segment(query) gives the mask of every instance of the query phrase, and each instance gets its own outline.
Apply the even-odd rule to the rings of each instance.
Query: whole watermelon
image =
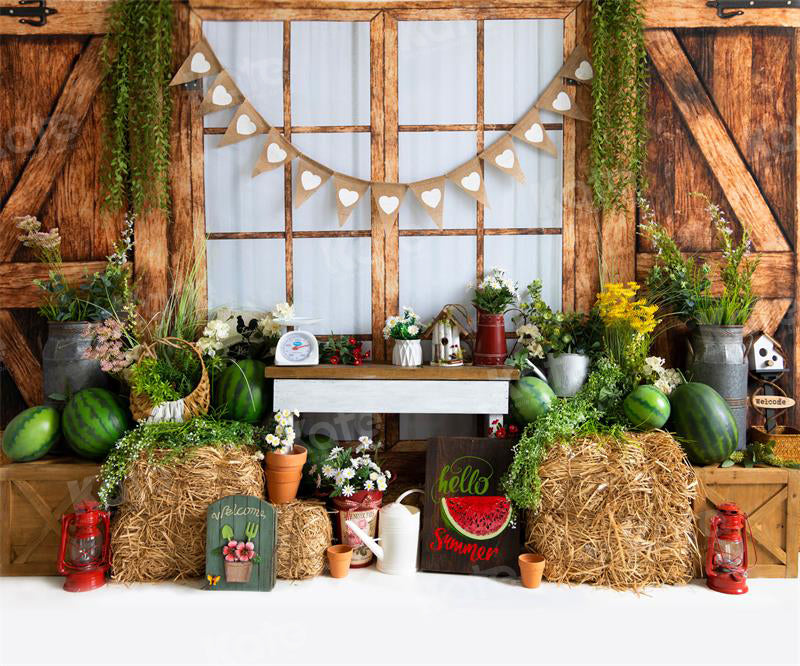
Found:
[[[313,434],[302,438],[301,443],[308,450],[307,459],[303,469],[303,475],[301,485],[301,489],[304,494],[313,494],[316,490],[316,484],[315,480],[316,474],[312,475],[310,472],[311,467],[316,465],[318,474],[322,465],[324,464],[333,448],[338,445],[337,441],[323,434]]]
[[[725,400],[710,386],[699,383],[685,383],[677,387],[670,396],[672,429],[675,431],[691,462],[697,465],[711,465],[723,462],[736,450],[738,441],[738,431],[736,421]]]
[[[261,422],[268,408],[268,400],[267,381],[265,377],[266,366],[263,362],[255,360],[242,360],[235,363],[223,371],[215,388],[215,404],[222,411],[224,418],[254,424]]]
[[[629,394],[623,402],[623,410],[630,423],[634,428],[645,431],[661,428],[666,424],[671,412],[670,402],[666,395],[654,386],[648,385],[640,385]]]
[[[25,410],[13,418],[6,428],[2,440],[2,449],[6,456],[14,462],[24,462],[36,460],[47,454],[59,438],[61,431],[61,418],[59,412],[52,407],[36,406]]]
[[[65,438],[72,449],[80,456],[91,459],[101,459],[108,453],[117,441],[128,429],[130,423],[127,412],[121,405],[113,393],[103,388],[86,388],[74,394],[65,407],[62,418],[62,427]]]
[[[531,423],[550,409],[551,404],[556,398],[555,394],[550,386],[543,380],[533,377],[524,377],[510,385],[510,395],[512,411],[512,416],[523,424]]]

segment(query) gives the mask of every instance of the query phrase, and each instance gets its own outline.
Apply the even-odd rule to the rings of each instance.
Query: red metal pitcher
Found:
[[[508,354],[505,333],[504,314],[490,314],[478,309],[478,320],[473,362],[475,366],[503,366]]]

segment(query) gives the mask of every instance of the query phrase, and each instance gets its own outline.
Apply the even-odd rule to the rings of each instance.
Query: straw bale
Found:
[[[281,579],[302,580],[321,575],[325,567],[326,549],[332,544],[332,526],[330,518],[323,503],[316,501],[298,501],[276,506],[277,516],[277,533],[276,576]]]

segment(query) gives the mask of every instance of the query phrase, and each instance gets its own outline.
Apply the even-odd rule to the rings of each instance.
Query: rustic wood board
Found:
[[[207,516],[206,543],[206,575],[215,580],[219,576],[218,582],[207,586],[212,590],[269,591],[273,589],[275,582],[275,551],[276,545],[277,515],[272,505],[254,496],[232,495],[221,499],[209,505]],[[245,529],[249,522],[257,523],[258,529],[254,542],[256,554],[262,559],[259,564],[254,563],[250,580],[245,583],[231,583],[226,580],[221,548],[226,541],[222,535],[222,527],[227,524],[233,531],[234,539],[238,541],[245,539]]]
[[[422,538],[420,552],[420,569],[428,571],[498,576],[518,574],[518,558],[521,548],[519,528],[510,525],[495,539],[475,541],[464,538],[446,525],[442,516],[441,501],[443,497],[504,495],[500,489],[500,481],[512,460],[511,443],[505,440],[485,438],[455,438],[439,437],[429,440],[426,462],[426,478]],[[447,544],[453,547],[448,551]]]
[[[343,380],[347,379],[360,380],[398,380],[421,381],[425,380],[448,381],[510,381],[519,379],[519,371],[514,368],[502,366],[496,368],[467,366],[451,368],[428,366],[413,368],[396,366],[386,363],[369,363],[359,366],[350,366],[321,364],[316,366],[267,366],[265,376],[269,379],[324,379]]]

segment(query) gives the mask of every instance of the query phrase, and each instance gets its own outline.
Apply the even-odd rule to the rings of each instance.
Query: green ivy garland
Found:
[[[106,206],[115,211],[128,206],[136,215],[152,207],[169,213],[170,124],[172,105],[168,86],[172,68],[172,31],[173,9],[171,0],[117,0],[109,8],[109,31],[102,48],[102,64],[107,105],[103,179]]]
[[[592,58],[595,75],[592,84],[593,106],[591,142],[591,169],[590,180],[597,205],[606,210],[622,209],[627,203],[627,195],[632,188],[639,193],[645,188],[643,170],[646,158],[646,146],[648,138],[647,115],[649,80],[649,67],[644,39],[643,13],[640,0],[592,0]]]

